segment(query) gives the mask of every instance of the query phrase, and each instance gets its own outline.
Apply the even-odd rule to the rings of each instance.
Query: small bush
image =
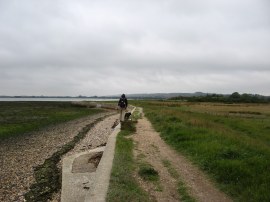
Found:
[[[150,181],[158,181],[159,179],[159,175],[157,171],[150,165],[146,164],[148,165],[142,165],[139,170],[138,172],[141,177],[145,180]]]
[[[121,123],[121,130],[132,132],[136,132],[136,128],[134,122],[130,120],[128,120]]]

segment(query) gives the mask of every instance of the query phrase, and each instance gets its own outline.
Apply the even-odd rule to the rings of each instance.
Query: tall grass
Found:
[[[209,110],[205,111],[199,105],[194,108],[189,104],[174,102],[161,102],[154,101],[150,102],[145,102],[137,103],[144,107],[146,115],[153,124],[156,130],[160,132],[163,139],[178,151],[185,154],[202,169],[209,174],[221,189],[230,195],[237,201],[270,201],[270,146],[270,116],[266,110],[259,118],[255,112],[253,117],[249,117],[228,116],[227,110],[219,111]],[[259,107],[265,107],[265,105],[258,105],[254,110],[261,111]],[[232,109],[226,105],[228,112]],[[208,104],[210,109],[212,104]]]

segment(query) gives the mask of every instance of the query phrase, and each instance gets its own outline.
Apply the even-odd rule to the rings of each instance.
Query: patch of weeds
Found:
[[[181,201],[186,202],[196,202],[196,200],[189,195],[187,189],[186,185],[181,181],[178,181],[178,192],[180,196],[181,200]]]
[[[57,164],[60,160],[62,155],[63,155],[72,149],[76,144],[78,142],[85,137],[87,133],[95,124],[103,119],[104,118],[100,118],[88,125],[81,130],[78,135],[73,138],[73,140],[66,144],[61,147],[61,149],[54,153],[50,158],[46,159],[44,163],[34,168],[34,174],[35,180],[36,182],[30,186],[30,190],[24,195],[26,200],[26,201],[33,202],[39,201],[40,202],[45,202],[50,199],[51,199],[53,193],[58,191],[61,187],[61,171],[58,169]]]
[[[153,166],[147,163],[145,163],[140,165],[138,173],[141,178],[142,176],[142,179],[149,181],[158,181],[159,179],[159,175],[157,171],[153,168]]]
[[[146,162],[141,162],[138,164],[139,168],[138,173],[141,178],[146,181],[151,182],[154,186],[154,190],[160,192],[161,192],[163,191],[163,187],[160,182],[160,179],[158,171],[155,170],[152,165]]]
[[[177,172],[172,166],[170,162],[171,161],[166,160],[162,160],[163,165],[168,169],[168,171],[173,178],[175,179],[179,179],[180,177],[180,176]]]
[[[60,172],[58,168],[57,169],[57,164],[60,159],[58,157],[52,158],[46,159],[44,163],[34,169],[34,172],[36,183],[32,184],[29,192],[25,194],[25,197],[26,201],[44,201],[44,202],[51,198],[52,192],[59,190],[60,186],[61,186],[60,179]]]
[[[132,120],[137,122],[137,120],[142,118],[142,114],[139,109],[136,109],[132,115]]]
[[[130,120],[128,120],[121,123],[121,130],[125,131],[136,132],[136,128],[134,122]]]

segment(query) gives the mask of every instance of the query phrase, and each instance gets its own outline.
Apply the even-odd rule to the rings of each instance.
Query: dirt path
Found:
[[[171,176],[167,169],[161,161],[166,160],[170,162],[172,167],[175,169],[182,179],[187,187],[190,193],[197,201],[218,202],[222,202],[233,201],[227,196],[218,190],[214,186],[202,171],[201,171],[183,156],[172,149],[160,138],[159,134],[153,128],[151,124],[148,119],[143,116],[143,118],[138,120],[137,131],[133,138],[135,142],[136,146],[135,153],[135,157],[143,156],[145,161],[149,163],[158,171],[160,178],[160,182],[161,190],[158,190],[156,186],[152,183],[146,182],[142,180],[138,177],[140,185],[147,191],[154,200],[159,201],[180,201],[179,195],[177,191],[177,180]]]

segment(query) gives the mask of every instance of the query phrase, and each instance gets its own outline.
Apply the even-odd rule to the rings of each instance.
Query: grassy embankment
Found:
[[[131,135],[135,132],[135,122],[131,121],[122,124],[121,132],[117,136],[115,152],[112,171],[111,176],[109,188],[107,196],[106,201],[149,201],[149,197],[146,192],[142,190],[142,188],[138,184],[136,180],[133,175],[133,173],[136,168],[136,162],[133,156],[134,143],[132,139],[127,137]],[[139,116],[137,113],[135,118],[136,120]]]
[[[46,126],[63,122],[89,115],[92,115],[103,111],[99,109],[91,109],[82,107],[74,106],[68,102],[0,102],[0,139],[9,137],[13,137],[27,133],[32,131],[37,130]]]
[[[153,124],[156,130],[160,132],[163,139],[178,151],[185,154],[212,178],[222,190],[232,196],[235,201],[270,201],[270,194],[269,190],[270,184],[270,104],[223,104],[172,102],[149,101],[137,103],[144,107],[145,114]]]

